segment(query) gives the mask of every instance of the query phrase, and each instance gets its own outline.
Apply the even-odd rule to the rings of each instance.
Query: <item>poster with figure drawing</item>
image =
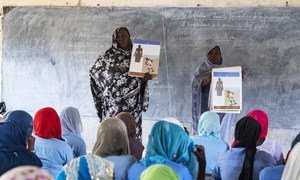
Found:
[[[130,63],[129,76],[139,77],[143,77],[145,73],[149,73],[150,74],[152,79],[157,78],[158,74],[159,63],[160,47],[160,41],[139,40],[134,39],[133,43],[132,54]]]
[[[241,66],[237,66],[235,67],[216,68],[212,69],[212,78],[210,90],[210,102],[209,104],[212,111],[224,113],[239,113],[242,109],[242,70]]]

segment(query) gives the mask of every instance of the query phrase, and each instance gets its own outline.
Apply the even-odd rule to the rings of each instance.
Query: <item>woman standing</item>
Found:
[[[148,107],[148,91],[147,78],[130,77],[128,74],[132,49],[132,43],[128,29],[124,27],[117,28],[112,36],[112,46],[104,54],[100,56],[90,70],[90,81],[91,89],[98,117],[100,118],[100,122],[106,118],[115,116],[118,112],[130,112],[136,119],[137,133],[137,137],[141,139],[142,130],[141,126],[142,122],[142,111],[146,111]]]

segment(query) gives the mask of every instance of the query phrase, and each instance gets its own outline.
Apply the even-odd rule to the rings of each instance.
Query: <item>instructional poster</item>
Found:
[[[137,40],[134,40],[133,43],[132,55],[131,57],[129,73],[130,76],[141,77],[143,77],[145,73],[149,73],[150,74],[152,79],[157,78],[158,74],[159,61],[160,49],[160,41]]]
[[[239,113],[242,109],[242,71],[241,66],[238,66],[234,67],[218,68],[212,69],[212,80],[210,90],[210,108],[212,111],[226,113]]]

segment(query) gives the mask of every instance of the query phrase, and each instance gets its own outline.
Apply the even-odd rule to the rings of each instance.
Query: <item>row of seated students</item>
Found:
[[[85,144],[81,137],[82,127],[80,115],[77,109],[72,107],[65,108],[59,116],[53,108],[48,107],[41,109],[35,113],[34,120],[26,111],[16,110],[5,114],[0,125],[0,171],[1,179],[27,179],[32,176],[36,179],[126,179],[132,180],[141,179],[234,179],[246,180],[258,179],[299,179],[300,166],[299,161],[300,143],[296,145],[300,138],[299,133],[293,142],[290,154],[286,165],[282,165],[281,153],[274,152],[266,152],[258,149],[264,143],[268,129],[268,117],[266,113],[260,110],[251,111],[237,122],[234,133],[235,140],[231,148],[220,139],[220,125],[219,116],[213,112],[206,112],[201,115],[198,126],[198,135],[190,137],[183,127],[163,120],[156,123],[152,128],[144,157],[142,155],[144,148],[140,141],[136,140],[135,119],[131,114],[126,112],[119,113],[116,117],[107,118],[100,123],[97,134],[97,139],[91,154],[87,155]]]

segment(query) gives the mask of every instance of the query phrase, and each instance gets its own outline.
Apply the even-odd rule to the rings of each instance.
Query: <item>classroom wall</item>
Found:
[[[287,5],[294,7],[300,7],[300,0],[246,0],[248,1],[242,0],[193,0],[189,1],[179,0],[153,0],[149,1],[133,0],[129,1],[129,0],[88,0],[43,0],[45,1],[37,0],[5,0],[0,2],[0,67],[2,70],[2,34],[3,32],[2,27],[3,7],[6,6],[91,6],[95,7],[108,6],[150,7],[162,6],[163,7],[198,7],[196,6],[205,7],[272,7],[283,7]],[[282,129],[270,128],[268,137],[276,138],[283,147],[284,154],[288,151],[291,141],[296,135],[300,131],[298,130]],[[87,143],[88,150],[92,150],[91,149],[95,141],[95,138],[97,127],[95,124],[99,124],[97,118],[83,117],[84,130],[83,136]],[[144,131],[143,138],[144,143],[147,142],[147,135],[150,131],[150,127],[156,122],[152,120],[144,122],[143,127]],[[1,82],[0,87],[0,97],[2,97],[2,73],[0,73],[0,78]]]

